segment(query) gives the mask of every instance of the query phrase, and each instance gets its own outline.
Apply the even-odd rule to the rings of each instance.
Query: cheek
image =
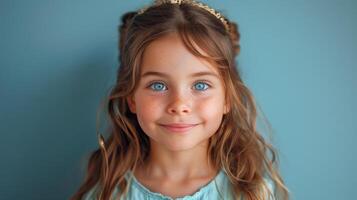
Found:
[[[211,135],[215,133],[219,127],[221,123],[223,116],[223,102],[219,99],[208,99],[199,102],[197,109],[198,114],[203,121],[202,121],[204,124],[205,129],[206,127],[207,134]]]
[[[150,135],[150,131],[148,130],[151,130],[152,123],[157,117],[154,111],[156,108],[155,104],[154,106],[152,102],[153,101],[146,101],[146,99],[140,99],[140,97],[139,97],[137,103],[136,101],[136,105],[137,113],[136,111],[137,119],[138,121],[140,126],[143,130],[145,133]]]
[[[151,96],[147,96],[141,95],[143,96],[137,96],[136,104],[137,112],[137,116],[141,118],[143,120],[148,120],[157,118],[163,107],[164,106],[161,98],[159,98]]]
[[[199,100],[196,106],[198,112],[202,114],[208,118],[214,118],[220,116],[218,115],[223,115],[223,107],[224,103],[222,99],[213,97],[208,97],[210,98],[204,98]]]

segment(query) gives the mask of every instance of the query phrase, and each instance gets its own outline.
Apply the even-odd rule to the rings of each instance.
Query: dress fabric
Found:
[[[223,170],[220,170],[216,177],[208,183],[200,188],[195,193],[177,198],[172,198],[163,194],[151,191],[139,182],[135,177],[131,171],[128,171],[125,176],[126,179],[130,185],[127,195],[125,197],[121,196],[120,200],[208,200],[233,200],[234,198],[233,193],[231,189],[231,185],[226,174]],[[97,184],[84,196],[83,200],[97,200],[96,198],[97,194],[96,189]],[[117,195],[119,191],[119,187],[116,187],[112,194],[112,200],[118,200]],[[272,192],[274,191],[272,182],[265,179],[267,183],[269,188]],[[275,198],[273,197],[268,200],[275,200]]]

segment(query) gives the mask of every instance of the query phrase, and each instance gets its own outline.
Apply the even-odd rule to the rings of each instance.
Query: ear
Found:
[[[128,105],[130,110],[132,113],[136,113],[136,109],[135,106],[136,108],[135,102],[133,96],[128,96],[126,99]]]

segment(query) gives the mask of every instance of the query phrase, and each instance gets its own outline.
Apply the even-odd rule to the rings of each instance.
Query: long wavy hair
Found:
[[[232,186],[234,194],[238,200],[241,196],[246,200],[262,200],[267,199],[269,190],[264,177],[270,178],[274,184],[276,198],[287,200],[290,194],[278,170],[278,159],[277,150],[258,132],[256,124],[258,107],[253,96],[242,80],[235,61],[240,51],[240,35],[237,24],[228,20],[229,31],[226,30],[222,22],[206,10],[186,3],[179,4],[162,3],[164,4],[150,6],[144,13],[132,12],[125,13],[122,17],[122,22],[119,27],[120,36],[119,47],[119,58],[120,64],[117,74],[117,79],[104,104],[110,124],[107,129],[108,137],[97,150],[92,153],[89,159],[85,180],[78,190],[70,199],[75,200],[80,199],[93,187],[98,186],[97,199],[109,200],[115,188],[119,188],[119,196],[125,195],[128,190],[129,183],[124,177],[128,170],[134,171],[138,165],[144,162],[148,156],[150,148],[149,138],[140,127],[135,114],[130,112],[126,99],[134,93],[140,76],[140,64],[145,47],[155,40],[169,33],[177,33],[187,49],[194,55],[218,66],[219,73],[223,77],[225,89],[225,96],[230,106],[230,111],[224,115],[219,129],[209,140],[209,145],[207,153],[211,162],[216,169],[224,169]],[[202,55],[195,46],[195,44],[206,52],[208,56]],[[269,124],[265,116],[264,121]]]

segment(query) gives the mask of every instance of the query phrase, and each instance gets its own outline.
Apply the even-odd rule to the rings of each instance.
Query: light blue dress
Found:
[[[216,177],[193,194],[181,197],[175,200],[204,200],[208,199],[217,200],[233,200],[233,194],[231,190],[230,183],[227,176],[223,170],[220,170]],[[173,198],[164,195],[156,192],[151,191],[140,183],[130,171],[125,175],[126,180],[129,180],[130,176],[133,179],[129,182],[130,184],[128,193],[125,199],[121,196],[120,200],[173,200]],[[94,187],[84,196],[84,200],[96,200],[96,187]],[[116,199],[116,196],[118,192],[119,187],[116,187],[112,195],[112,200]],[[272,182],[265,179],[267,181],[269,189],[273,192],[274,191]],[[276,199],[273,196],[271,199],[272,200]]]

